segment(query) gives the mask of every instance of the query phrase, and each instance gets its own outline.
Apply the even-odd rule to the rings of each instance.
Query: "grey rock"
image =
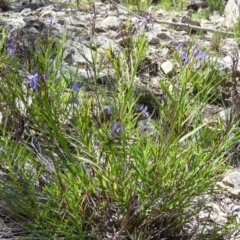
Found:
[[[219,112],[219,115],[222,120],[228,122],[226,121],[230,121],[232,117],[231,118],[232,113],[232,109],[230,108],[226,109],[225,109]]]
[[[161,32],[157,34],[157,37],[162,40],[172,40],[174,39],[170,36],[168,35],[170,34],[163,32]]]
[[[222,180],[215,185],[218,187],[226,189],[232,196],[234,198],[240,199],[240,169],[235,169],[233,170],[229,170],[225,175]]]
[[[120,19],[114,16],[110,16],[106,18],[101,22],[101,27],[105,29],[106,29],[115,30],[113,31],[119,30],[121,25],[121,21],[119,20]]]
[[[29,21],[29,18],[25,19],[27,20],[26,24],[24,28],[27,29],[30,27],[33,27],[39,31],[42,31],[45,25],[46,24],[41,21],[37,19],[33,18],[32,17]]]
[[[139,120],[137,123],[137,129],[140,133],[145,135],[146,136],[150,136],[156,133],[157,133],[157,131],[153,123],[147,119],[143,120]]]
[[[83,83],[83,82],[87,75],[88,74],[84,71],[75,67],[69,66],[65,64],[62,64],[61,69],[58,74],[57,76],[57,80],[59,80],[62,76],[67,79],[71,80],[71,82],[74,82]]]
[[[28,16],[32,14],[32,9],[28,8],[26,8],[22,10],[21,15],[24,16]]]
[[[237,21],[237,20],[239,16],[239,8],[237,2],[238,1],[232,0],[228,0],[228,1],[225,8],[224,12],[225,20],[225,26],[228,28],[232,27]]]
[[[104,52],[105,49],[107,49],[111,48],[114,54],[118,54],[120,52],[121,48],[117,43],[117,41],[114,41],[106,37],[101,36],[97,36],[93,38],[91,42],[89,41],[84,42],[84,45],[90,48],[95,47],[93,48],[98,48],[100,52]]]
[[[36,3],[32,3],[30,4],[24,5],[24,8],[28,8],[34,11],[43,6],[41,3],[40,5]]]
[[[172,76],[174,72],[174,70],[173,65],[171,61],[167,61],[163,63],[162,63],[160,67],[164,74],[168,76]]]
[[[91,50],[82,44],[80,43],[67,40],[64,47],[63,58],[64,62],[70,65],[77,67],[81,66],[87,62],[86,59],[87,59],[90,61],[92,61],[92,55],[94,55],[94,51],[92,50]]]
[[[36,16],[32,15],[28,16],[27,16],[23,18],[23,20],[25,23],[29,22],[31,26],[31,24],[32,22],[37,21],[38,21],[38,18]],[[30,22],[31,20],[31,23]]]
[[[1,19],[0,21],[0,25],[4,26],[6,29],[6,30],[10,32],[18,29],[24,26],[25,23],[24,22],[21,18],[17,18],[17,17],[14,19],[6,19],[8,20]]]
[[[147,32],[146,35],[146,36],[148,40],[149,44],[155,45],[160,44],[160,39],[158,37],[151,33]]]
[[[104,29],[104,28],[96,26],[94,30],[96,34],[97,33],[102,33],[107,31]]]

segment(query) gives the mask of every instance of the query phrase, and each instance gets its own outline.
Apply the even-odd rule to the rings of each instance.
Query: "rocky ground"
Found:
[[[38,50],[38,38],[49,35],[58,41],[66,31],[67,39],[64,47],[62,67],[63,74],[69,66],[74,74],[78,68],[78,81],[82,82],[82,76],[88,76],[88,71],[86,59],[82,55],[91,60],[93,45],[101,53],[111,48],[115,55],[127,44],[129,35],[145,31],[149,42],[148,54],[139,71],[136,81],[137,87],[146,89],[154,93],[156,97],[161,98],[161,90],[158,83],[159,78],[175,77],[180,68],[177,62],[170,57],[177,52],[176,47],[181,44],[186,47],[194,41],[203,51],[207,51],[209,60],[215,58],[217,50],[220,55],[216,67],[221,73],[226,75],[226,84],[221,93],[227,105],[231,106],[231,88],[233,84],[231,75],[233,59],[238,58],[239,54],[239,46],[229,28],[239,15],[238,5],[234,2],[229,0],[226,6],[224,16],[216,12],[210,14],[208,19],[197,20],[193,17],[196,10],[200,16],[204,16],[207,5],[202,2],[192,2],[185,6],[182,12],[169,12],[159,9],[149,8],[145,15],[139,16],[125,9],[124,5],[109,1],[101,2],[97,0],[94,6],[82,5],[77,10],[72,8],[70,3],[64,3],[36,2],[23,4],[18,2],[11,3],[9,8],[0,13],[0,26],[5,26],[9,32],[8,43],[15,42],[20,49],[33,48]],[[240,222],[240,168],[239,170],[240,160],[235,153],[232,167],[219,182],[217,186],[226,190],[221,193],[199,197],[196,201],[207,204],[198,216],[193,217],[191,223],[186,225],[184,231],[188,234],[192,232],[206,235],[212,231],[221,232],[221,226],[230,221]],[[0,232],[0,239],[12,239],[22,233],[17,224],[1,213]],[[214,106],[208,105],[204,111],[207,118],[221,117],[226,120],[229,112],[221,106]],[[240,230],[233,229],[230,235],[224,237],[221,239],[240,239]],[[111,75],[111,69],[102,68],[101,76]],[[236,80],[240,75],[240,65],[238,64],[234,70]],[[219,39],[213,40],[217,31],[224,31],[225,35],[219,35]],[[130,27],[127,33],[125,26],[130,18]],[[146,132],[153,126],[143,126]],[[4,204],[1,209],[4,214]],[[100,78],[99,83],[105,80]],[[100,54],[98,60],[102,59]],[[236,145],[236,149],[240,147]]]

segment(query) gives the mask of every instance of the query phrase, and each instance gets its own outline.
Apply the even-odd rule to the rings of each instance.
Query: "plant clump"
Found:
[[[215,65],[208,50],[195,43],[191,45],[177,44],[175,50],[176,74],[174,78],[158,75],[158,68],[152,75],[158,78],[157,84],[161,91],[161,98],[152,92],[136,89],[136,80],[141,73],[142,67],[147,62],[148,41],[146,35],[153,27],[153,17],[144,13],[139,25],[144,30],[132,34],[128,33],[126,44],[115,55],[111,48],[101,52],[101,59],[99,47],[91,48],[91,58],[87,57],[81,52],[89,76],[85,76],[82,81],[77,81],[78,69],[75,74],[66,74],[61,70],[66,33],[57,41],[48,35],[35,41],[38,45],[30,49],[21,48],[2,31],[0,66],[0,107],[1,111],[0,138],[0,151],[1,171],[4,177],[0,177],[0,196],[8,207],[14,219],[27,221],[26,230],[29,238],[54,239],[181,239],[189,239],[197,234],[184,233],[184,228],[202,209],[204,204],[195,203],[199,196],[211,194],[215,191],[215,183],[228,167],[229,154],[239,138],[239,120],[236,116],[226,122],[217,116],[213,121],[204,118],[204,111],[207,104],[215,104],[223,79],[212,70]],[[143,11],[151,2],[144,3],[137,1],[135,3],[139,11]],[[104,67],[111,69],[111,74],[100,75]],[[52,28],[55,23],[54,18],[49,18],[48,23]],[[233,77],[235,86],[236,91],[237,79]]]

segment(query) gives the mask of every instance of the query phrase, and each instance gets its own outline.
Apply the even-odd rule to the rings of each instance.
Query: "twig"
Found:
[[[169,21],[165,21],[159,20],[155,18],[152,18],[153,21],[162,24],[167,24],[178,27],[183,27],[194,30],[198,30],[210,32],[217,33],[225,34],[228,35],[232,36],[235,34],[232,32],[218,30],[211,28],[207,28],[193,25],[189,24],[180,23]],[[139,19],[143,18],[141,16],[131,11],[120,5],[116,3],[112,0],[108,0],[108,1],[127,12],[139,18]]]

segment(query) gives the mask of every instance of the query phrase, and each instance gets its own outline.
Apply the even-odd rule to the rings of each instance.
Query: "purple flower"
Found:
[[[3,152],[3,147],[0,147],[0,152]]]
[[[14,43],[12,42],[8,45],[7,50],[8,54],[13,55],[15,54]]]
[[[148,14],[145,18],[146,20],[146,22],[151,22],[151,18]]]
[[[62,28],[66,30],[67,30],[67,26],[65,21],[64,25],[61,25]]]
[[[139,110],[140,110],[143,116],[148,117],[149,117],[149,113],[146,111],[148,110],[148,106],[146,106],[142,105]]]
[[[111,136],[114,136],[115,134],[119,135],[121,133],[122,129],[121,125],[118,123],[117,122],[114,126],[114,128],[110,133]]]
[[[34,75],[30,75],[29,74],[28,79],[29,86],[35,90],[36,89],[39,87],[38,82],[39,78],[38,74],[34,69],[33,74]]]
[[[45,72],[44,72],[42,76],[44,80],[46,80],[47,76]]]
[[[144,25],[144,27],[147,31],[151,28],[148,26],[148,22],[149,24],[152,20],[150,16],[148,15],[146,16],[141,19],[140,26]]]
[[[110,115],[112,114],[112,111],[110,107],[109,106],[105,106],[104,108],[104,112],[105,110],[107,114]]]
[[[185,65],[187,65],[189,63],[190,59],[191,58],[186,58],[183,63]]]
[[[193,52],[198,49],[198,44],[194,44],[192,47],[192,52]]]
[[[77,91],[80,89],[78,84],[76,83],[74,83],[72,87],[72,90],[76,92]]]
[[[151,18],[148,14],[147,16],[142,18],[140,24],[141,25],[151,22]]]
[[[203,52],[205,51],[199,50],[198,51],[195,55],[194,57],[198,60],[201,60],[199,61],[204,60],[208,57],[207,56],[205,52]]]
[[[183,51],[180,55],[183,59],[186,59],[187,57],[187,53]]]
[[[201,61],[207,59],[207,56],[205,52],[201,50],[198,49],[198,45],[196,44],[194,44],[190,53],[189,56],[188,56],[186,52],[183,51],[180,55],[184,60],[183,65],[187,65],[190,61],[191,59],[196,58],[194,59],[199,60]],[[198,68],[200,68],[199,66],[202,66],[198,64]]]
[[[188,64],[192,56],[191,55],[188,57],[186,52],[182,52],[180,55],[184,60],[183,64],[186,65]]]
[[[55,23],[54,19],[52,18],[54,17],[50,17],[48,18],[49,22],[50,25],[54,25]]]
[[[182,48],[183,44],[183,42],[179,44],[178,44],[176,48],[177,52],[178,51]]]

